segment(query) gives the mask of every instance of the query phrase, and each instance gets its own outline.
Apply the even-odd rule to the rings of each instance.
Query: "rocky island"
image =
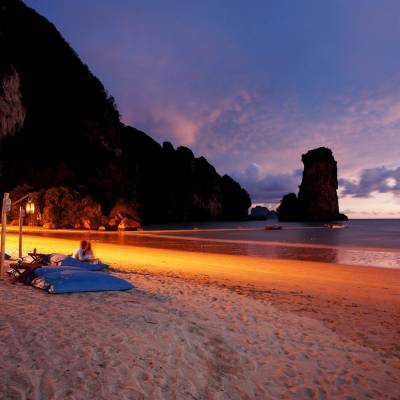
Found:
[[[282,199],[278,211],[280,221],[330,221],[347,220],[347,217],[339,212],[339,208],[337,192],[338,187],[337,172],[337,163],[330,149],[324,147],[320,147],[309,151],[302,155],[302,161],[304,165],[303,177],[299,189],[298,197],[295,193],[286,194]]]
[[[274,210],[270,210],[266,207],[257,205],[250,210],[249,218],[255,220],[260,220],[275,219],[277,218],[277,214]]]

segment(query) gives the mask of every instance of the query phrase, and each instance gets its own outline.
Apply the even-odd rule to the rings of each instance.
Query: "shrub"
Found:
[[[82,196],[76,191],[61,186],[42,190],[31,193],[31,198],[35,205],[35,213],[32,218],[33,221],[39,221],[44,227],[51,228],[97,229],[102,224],[102,210],[100,205],[88,196]],[[26,185],[22,185],[15,188],[12,192],[12,199],[16,199],[30,192],[31,188]],[[18,207],[13,207],[11,218],[14,219],[18,218]]]

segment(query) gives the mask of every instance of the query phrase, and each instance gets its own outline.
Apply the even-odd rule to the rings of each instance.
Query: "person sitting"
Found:
[[[85,254],[85,250],[87,246],[87,242],[86,240],[82,240],[79,247],[75,250],[73,254],[73,258],[75,258],[79,260],[83,260]]]
[[[92,262],[95,260],[94,255],[92,248],[91,243],[90,241],[87,241],[83,256],[82,261],[91,262]]]
[[[98,262],[98,260],[94,258],[94,256],[90,241],[82,240],[78,249],[77,248],[73,254],[73,257],[81,261],[85,262],[94,263]]]

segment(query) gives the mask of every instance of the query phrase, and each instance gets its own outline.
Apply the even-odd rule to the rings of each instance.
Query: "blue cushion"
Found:
[[[107,264],[97,263],[99,264],[93,264],[81,261],[72,257],[66,257],[66,258],[62,260],[59,264],[61,266],[69,266],[80,267],[90,271],[97,271],[109,268]]]
[[[4,255],[5,259],[6,260],[8,260],[12,257],[10,255],[6,254]]]
[[[114,276],[98,272],[74,270],[62,270],[64,271],[46,273],[41,276],[34,279],[32,285],[38,288],[44,289],[53,294],[78,292],[99,291],[113,291],[128,290],[134,288],[131,284],[125,280],[118,278]]]
[[[56,272],[65,271],[69,270],[69,271],[73,270],[82,271],[86,271],[86,269],[80,267],[68,266],[59,267],[55,266],[43,266],[39,268],[37,268],[34,272],[36,277],[39,277],[44,275],[44,274]]]

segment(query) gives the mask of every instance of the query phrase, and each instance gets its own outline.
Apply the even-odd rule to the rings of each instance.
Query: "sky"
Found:
[[[322,146],[331,148],[338,163],[340,209],[353,218],[400,218],[400,1],[396,0],[251,0],[168,0],[71,0],[67,1],[29,0],[25,2],[52,22],[115,99],[124,122],[143,130],[159,142],[170,141],[176,146],[185,145],[191,148],[197,156],[203,155],[223,174],[228,173],[240,182],[250,193],[253,203],[274,207],[285,193],[297,191],[302,172],[301,155],[311,149]]]

